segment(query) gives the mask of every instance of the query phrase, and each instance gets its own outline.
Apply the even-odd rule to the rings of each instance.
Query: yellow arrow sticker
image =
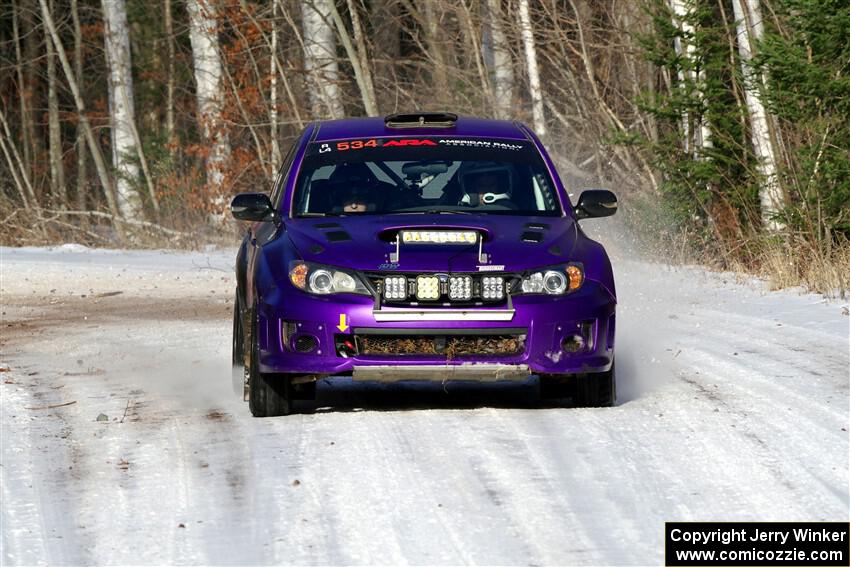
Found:
[[[345,332],[349,327],[347,324],[347,318],[346,314],[342,313],[339,316],[339,323],[337,327],[340,331]]]

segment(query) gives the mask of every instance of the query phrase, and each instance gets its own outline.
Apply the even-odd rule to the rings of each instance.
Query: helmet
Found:
[[[504,201],[510,202],[513,187],[512,170],[510,164],[497,162],[464,162],[459,169],[459,182],[463,193],[460,204],[475,204],[479,201],[484,204],[492,204]],[[475,194],[480,195],[477,199],[471,196]]]
[[[366,163],[357,163],[353,164],[343,164],[337,167],[331,174],[329,178],[334,209],[340,209],[351,202],[359,202],[366,205],[366,210],[373,210],[375,206],[375,186],[378,180]]]
[[[366,163],[345,163],[337,166],[331,174],[329,180],[334,184],[346,184],[358,187],[368,187],[373,186],[378,180]]]

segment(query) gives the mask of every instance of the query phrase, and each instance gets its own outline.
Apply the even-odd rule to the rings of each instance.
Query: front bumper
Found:
[[[538,373],[573,373],[606,371],[612,367],[616,300],[605,287],[588,280],[578,292],[561,297],[542,295],[517,295],[509,307],[442,310],[430,308],[399,309],[386,307],[376,312],[371,297],[349,295],[315,296],[296,291],[278,291],[258,304],[258,333],[261,371],[315,375],[353,375],[355,379],[387,381],[414,380],[516,380]],[[340,353],[338,346],[346,340],[356,344],[361,333],[376,334],[399,335],[452,336],[502,333],[518,337],[522,346],[515,353],[479,353],[454,356],[450,353],[382,354]],[[565,348],[565,341],[576,335],[584,337],[584,349]],[[303,342],[312,347],[304,353]]]

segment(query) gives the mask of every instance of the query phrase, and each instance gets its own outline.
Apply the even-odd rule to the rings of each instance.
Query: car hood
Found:
[[[572,260],[577,234],[575,222],[569,217],[508,216],[496,215],[444,215],[379,215],[293,219],[286,222],[286,233],[302,258],[309,261],[364,271],[383,270],[443,272],[482,271],[520,271]],[[489,262],[479,262],[478,245],[437,244],[433,245],[400,245],[398,263],[391,262],[390,255],[396,248],[392,235],[399,229],[452,230],[475,230],[484,235],[483,251],[489,258]]]

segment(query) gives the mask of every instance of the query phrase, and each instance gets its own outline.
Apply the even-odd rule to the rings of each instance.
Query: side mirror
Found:
[[[269,198],[265,193],[240,193],[235,196],[232,201],[230,206],[233,217],[239,220],[262,222],[274,220],[276,214]]]
[[[618,203],[616,195],[609,190],[586,190],[582,192],[576,205],[574,211],[577,220],[588,218],[604,217],[613,215],[617,210]]]

